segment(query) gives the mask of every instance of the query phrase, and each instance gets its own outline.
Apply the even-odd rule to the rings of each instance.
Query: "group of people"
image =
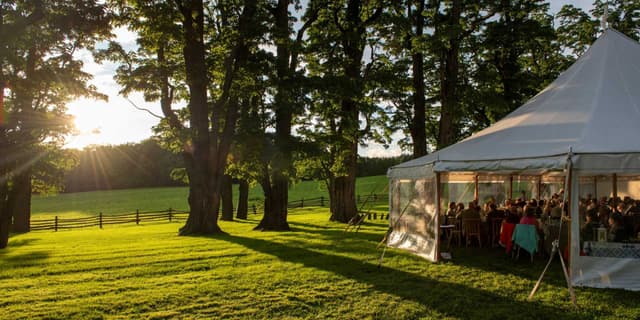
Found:
[[[580,200],[580,207],[581,227],[581,237],[582,241],[596,241],[598,230],[606,230],[607,241],[614,242],[621,242],[636,238],[640,231],[640,200],[635,200],[629,197],[625,197],[624,199],[603,197],[599,199],[595,199],[589,195],[585,198]]]
[[[469,202],[466,208],[463,203],[450,202],[445,217],[445,224],[450,218],[463,219],[467,219],[471,218],[480,219],[489,223],[495,219],[505,219],[507,223],[520,224],[530,224],[542,229],[542,220],[549,219],[556,220],[561,218],[563,214],[562,193],[554,194],[548,201],[542,200],[531,199],[527,201],[522,198],[518,198],[514,200],[507,199],[502,207],[498,207],[498,205],[494,199],[489,199],[481,208],[476,201]]]
[[[524,197],[513,200],[507,199],[500,208],[494,199],[489,199],[482,207],[475,201],[470,201],[466,206],[462,203],[450,202],[444,218],[444,223],[448,225],[453,217],[459,220],[466,219],[481,219],[489,224],[496,219],[502,219],[509,223],[535,225],[542,234],[543,222],[558,220],[566,214],[567,202],[563,203],[563,194],[561,189],[560,193],[554,194],[547,200],[538,200],[534,199],[524,200]],[[596,199],[589,195],[585,198],[581,198],[579,204],[579,211],[582,241],[596,241],[598,230],[605,230],[606,240],[610,242],[621,242],[640,237],[640,200],[635,200],[629,197],[621,198],[612,198],[604,197]]]

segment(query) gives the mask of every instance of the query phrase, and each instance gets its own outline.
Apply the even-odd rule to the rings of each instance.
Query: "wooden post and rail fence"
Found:
[[[104,214],[101,212],[94,216],[83,217],[79,218],[61,218],[57,215],[52,219],[32,219],[30,223],[30,230],[34,231],[43,230],[51,230],[55,231],[80,228],[97,227],[101,229],[106,225],[111,225],[135,223],[136,225],[149,222],[163,222],[185,221],[188,216],[188,210],[177,210],[170,208],[166,210],[154,211],[141,211],[137,208],[135,212],[118,214]],[[319,197],[295,200],[288,203],[288,208],[293,209],[309,207],[324,207],[328,202],[324,196]],[[358,204],[373,205],[387,204],[388,194],[370,194],[365,196],[358,195],[356,200]],[[368,219],[385,219],[384,213],[368,212],[360,212],[368,215]],[[254,214],[257,214],[260,209],[254,202],[251,207]],[[388,220],[388,213],[386,217]]]

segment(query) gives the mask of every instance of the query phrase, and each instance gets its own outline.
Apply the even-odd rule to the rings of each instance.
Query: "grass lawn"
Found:
[[[534,301],[527,303],[526,298],[545,262],[538,257],[533,265],[526,258],[514,263],[497,249],[457,249],[451,262],[435,264],[399,250],[388,249],[381,269],[377,263],[382,251],[375,248],[387,228],[384,221],[368,222],[359,233],[344,233],[342,225],[329,222],[327,208],[295,209],[289,216],[294,232],[258,232],[250,230],[257,224],[259,216],[252,216],[249,221],[221,222],[221,226],[229,234],[209,237],[177,237],[179,223],[168,223],[56,232],[35,232],[12,236],[8,249],[0,250],[0,308],[3,319],[129,319],[133,318],[154,319],[184,318],[189,319],[430,319],[552,319],[636,319],[640,317],[640,293],[615,290],[577,289],[579,309],[572,308],[558,264],[554,264]]]

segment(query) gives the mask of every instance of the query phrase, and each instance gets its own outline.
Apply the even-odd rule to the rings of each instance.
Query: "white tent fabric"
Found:
[[[640,152],[640,139],[636,139],[640,125],[640,44],[613,29],[608,29],[590,48],[585,54],[546,88],[522,106],[495,124],[458,143],[424,157],[398,165],[390,169],[389,176],[402,176],[404,170],[414,170],[427,164],[434,164],[434,171],[475,170],[495,171],[500,170],[522,171],[539,169],[548,170],[560,170],[564,168],[567,153],[582,154],[604,153],[611,154]],[[496,165],[496,161],[504,162]]]
[[[633,173],[640,174],[640,65],[640,44],[615,30],[607,29],[575,63],[540,93],[500,121],[460,142],[428,155],[390,168],[387,175],[391,180],[404,179],[418,179],[439,172],[463,171],[520,174],[540,174],[552,171],[561,171],[567,168],[568,160],[572,163],[572,211],[571,233],[575,235],[579,234],[578,200],[578,176],[582,174]],[[640,259],[597,258],[580,255],[580,238],[572,235],[571,242],[571,264],[572,282],[576,285],[622,288],[640,291]]]

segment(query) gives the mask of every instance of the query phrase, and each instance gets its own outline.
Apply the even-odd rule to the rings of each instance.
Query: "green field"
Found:
[[[172,187],[170,188],[149,188],[87,192],[64,194],[60,194],[53,196],[34,196],[32,202],[32,219],[50,219],[57,215],[66,218],[72,218],[96,215],[101,212],[105,214],[128,213],[133,212],[137,209],[144,211],[174,209],[184,210],[188,209],[187,199],[188,187]],[[290,201],[313,198],[323,196],[328,199],[328,194],[325,185],[315,181],[305,181],[294,184],[290,189],[289,196]],[[357,190],[363,197],[371,193],[389,193],[386,187],[388,179],[384,176],[363,177],[357,180]],[[250,189],[249,202],[260,206],[263,196],[261,186],[254,186]],[[234,196],[237,200],[237,185],[234,185]]]
[[[177,237],[179,222],[116,226],[56,232],[34,232],[12,236],[8,248],[0,251],[0,319],[347,319],[640,319],[640,292],[577,288],[579,309],[570,304],[559,264],[553,264],[533,302],[525,300],[547,260],[538,256],[532,265],[526,258],[515,262],[498,249],[465,248],[453,250],[453,261],[435,264],[399,250],[388,249],[381,267],[377,265],[383,249],[375,249],[387,229],[386,220],[368,220],[359,233],[343,232],[344,225],[330,222],[327,208],[292,209],[289,218],[293,232],[259,232],[251,230],[259,221],[261,215],[251,215],[248,221],[221,222],[221,227],[228,234],[208,237]],[[105,204],[121,204],[124,211],[131,210],[123,204],[151,203],[160,198],[170,198],[170,189],[128,190],[104,193]],[[34,207],[43,208],[42,200],[57,205],[56,209],[33,214],[37,216],[49,212],[92,212],[92,203],[99,203],[104,197],[99,192],[74,195],[75,202],[51,198],[34,200]],[[137,203],[132,195],[144,196]],[[118,199],[117,194],[124,195],[126,199]],[[82,195],[91,195],[86,201]]]

